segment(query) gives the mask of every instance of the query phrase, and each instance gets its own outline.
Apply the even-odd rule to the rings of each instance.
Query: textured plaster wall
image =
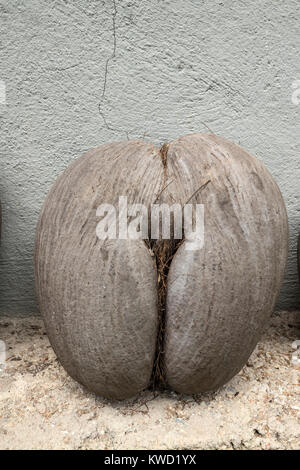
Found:
[[[299,83],[291,84],[300,79],[299,0],[257,0],[253,1],[177,0],[106,1],[84,0],[0,0],[0,92],[0,141],[0,192],[3,208],[0,285],[0,309],[7,312],[29,312],[37,309],[34,291],[33,268],[34,233],[40,209],[46,194],[57,177],[71,161],[88,149],[108,141],[143,138],[159,144],[187,133],[205,131],[204,122],[216,133],[239,143],[261,159],[276,178],[285,198],[290,222],[291,244],[289,264],[281,298],[281,306],[292,307],[300,304],[296,270],[296,238],[300,223],[300,108],[297,104]],[[4,83],[6,90],[6,105],[4,101]]]

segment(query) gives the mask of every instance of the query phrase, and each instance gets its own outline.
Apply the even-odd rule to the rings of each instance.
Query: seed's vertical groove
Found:
[[[152,374],[152,384],[154,388],[165,388],[166,386],[164,366],[164,340],[166,313],[167,281],[169,270],[173,257],[182,241],[183,240],[174,240],[174,234],[170,232],[170,239],[162,239],[162,235],[160,232],[160,237],[158,240],[149,238],[146,244],[155,257],[157,269],[157,290],[158,312],[158,328],[155,358]],[[165,144],[161,147],[160,152],[161,158],[164,171],[163,188],[166,188],[168,157],[168,152],[169,144]],[[156,200],[156,203],[160,199],[163,191],[162,190]]]

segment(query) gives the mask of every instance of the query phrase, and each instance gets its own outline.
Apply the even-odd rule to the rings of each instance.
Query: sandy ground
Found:
[[[6,361],[0,370],[0,449],[201,449],[300,449],[300,366],[292,362],[293,342],[300,338],[300,313],[281,312],[273,316],[270,327],[243,370],[228,384],[216,393],[197,396],[184,396],[169,392],[155,394],[151,391],[145,391],[133,400],[122,402],[111,402],[88,393],[68,376],[59,364],[49,343],[40,317],[15,318],[0,316],[0,339],[6,343]],[[0,362],[4,355],[0,351]]]

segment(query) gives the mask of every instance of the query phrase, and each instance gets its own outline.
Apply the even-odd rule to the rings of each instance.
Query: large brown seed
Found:
[[[219,388],[242,368],[257,343],[273,308],[280,289],[287,258],[288,228],[284,203],[278,187],[264,166],[254,157],[240,147],[214,135],[189,135],[173,142],[160,151],[151,145],[140,141],[108,144],[93,150],[74,162],[60,177],[47,197],[39,221],[36,238],[36,285],[40,305],[50,340],[59,359],[71,376],[96,393],[111,398],[123,398],[132,396],[149,385],[154,361],[159,323],[164,322],[164,341],[160,344],[163,354],[163,372],[166,384],[178,392],[193,393]],[[202,250],[187,251],[185,240],[174,255],[166,281],[166,317],[157,308],[157,272],[155,262],[143,240],[99,240],[96,236],[96,208],[103,203],[118,205],[119,196],[128,196],[128,203],[144,203],[148,209],[153,202],[179,203],[183,206],[187,201],[205,204],[205,241]]]

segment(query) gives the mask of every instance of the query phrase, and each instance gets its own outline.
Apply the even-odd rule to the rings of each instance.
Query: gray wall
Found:
[[[6,84],[6,105],[0,102],[1,131],[0,142],[1,182],[0,193],[3,206],[3,227],[1,253],[0,311],[17,313],[35,311],[37,307],[34,293],[33,270],[33,251],[35,227],[43,200],[55,179],[72,160],[88,149],[108,141],[141,138],[145,132],[147,140],[159,144],[187,133],[206,131],[203,121],[216,133],[239,143],[261,159],[269,169],[280,186],[287,205],[291,232],[291,245],[289,265],[280,304],[289,309],[300,303],[296,271],[296,238],[300,222],[300,193],[299,189],[300,167],[300,105],[292,104],[293,82],[300,79],[299,38],[300,2],[296,0],[217,1],[213,0],[146,0],[136,1],[116,0],[98,1],[0,0],[1,67],[0,78]]]

